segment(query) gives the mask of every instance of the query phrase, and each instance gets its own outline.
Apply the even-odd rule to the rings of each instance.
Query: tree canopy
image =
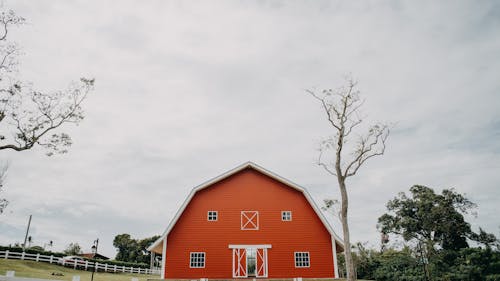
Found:
[[[82,254],[82,251],[80,245],[77,243],[70,243],[63,252],[64,254],[69,255],[78,255]]]
[[[479,233],[473,232],[470,225],[465,219],[464,215],[471,213],[477,206],[463,195],[451,189],[444,189],[440,194],[436,194],[432,188],[420,185],[410,187],[410,196],[402,193],[386,204],[389,212],[379,217],[377,226],[384,235],[390,233],[400,235],[413,247],[418,264],[422,266],[425,280],[434,280],[434,277],[447,273],[447,262],[452,262],[448,267],[457,266],[454,262],[461,262],[459,255],[469,255],[462,250],[469,248],[469,240],[485,245],[488,249],[498,242],[495,236],[480,229]],[[482,250],[477,250],[482,254]]]
[[[427,244],[431,243],[431,247],[438,246],[444,249],[459,249],[468,247],[467,239],[477,240],[475,235],[469,223],[465,221],[464,215],[472,211],[477,206],[464,196],[456,192],[452,189],[444,189],[441,194],[436,194],[433,189],[420,185],[415,185],[410,188],[410,196],[408,197],[405,193],[401,193],[395,198],[387,203],[387,208],[389,212],[381,216],[378,220],[378,228],[384,233],[391,233],[400,235],[407,241],[414,240]]]
[[[150,253],[146,250],[149,245],[160,237],[157,235],[152,237],[141,239],[134,239],[128,234],[120,234],[116,235],[113,241],[113,245],[117,250],[118,252],[115,259],[121,261],[140,263],[150,263]]]

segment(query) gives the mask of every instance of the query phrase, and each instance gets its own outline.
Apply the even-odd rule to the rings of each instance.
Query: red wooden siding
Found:
[[[267,250],[268,270],[268,278],[314,277],[319,278],[333,278],[334,270],[331,236],[302,193],[251,168],[247,168],[198,192],[192,199],[168,235],[165,272],[165,278],[232,278],[233,262],[233,250],[228,248],[229,244],[269,244],[273,247]],[[241,211],[259,211],[258,230],[241,230]],[[189,268],[190,252],[206,252],[206,268]],[[294,252],[310,252],[310,268],[295,268]],[[207,211],[218,211],[218,221],[207,221]],[[281,211],[292,211],[292,221],[281,221]]]

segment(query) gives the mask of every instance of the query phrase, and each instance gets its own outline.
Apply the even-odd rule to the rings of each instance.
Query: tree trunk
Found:
[[[338,177],[338,181],[341,194],[341,220],[343,232],[345,258],[347,275],[347,281],[352,281],[356,280],[356,277],[354,265],[352,258],[351,250],[349,229],[348,222],[348,197],[345,184],[345,178]]]

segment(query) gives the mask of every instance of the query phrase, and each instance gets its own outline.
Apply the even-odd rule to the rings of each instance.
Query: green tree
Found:
[[[397,197],[387,203],[387,208],[389,212],[379,217],[377,227],[383,233],[390,233],[400,235],[408,242],[413,243],[417,252],[420,256],[422,266],[427,280],[432,278],[431,266],[439,250],[456,251],[469,247],[467,240],[469,239],[477,241],[479,236],[487,240],[491,237],[485,233],[481,234],[475,234],[471,229],[470,224],[465,221],[464,216],[477,206],[464,196],[452,190],[444,189],[441,194],[436,194],[433,189],[419,185],[415,185],[410,188],[410,197],[404,193],[400,193]]]
[[[82,251],[80,245],[77,243],[70,243],[67,247],[63,252],[64,254],[69,255],[78,255],[82,254]]]
[[[113,241],[113,245],[117,250],[118,252],[115,259],[121,261],[140,263],[150,263],[150,252],[146,250],[148,246],[159,238],[159,236],[155,236],[148,238],[142,239],[134,239],[128,234],[120,234],[115,237]]]
[[[376,257],[377,263],[379,264],[373,273],[373,278],[378,281],[395,281],[397,280],[420,281],[424,280],[422,276],[421,271],[419,268],[419,260],[414,256],[409,248],[405,247],[400,251],[392,249],[388,249]]]
[[[336,89],[325,89],[321,91],[308,90],[307,92],[320,102],[322,108],[326,114],[328,123],[331,127],[333,134],[321,143],[317,164],[330,174],[335,177],[341,194],[340,218],[342,225],[344,248],[347,276],[347,281],[352,281],[356,279],[351,249],[350,236],[348,220],[348,197],[346,180],[350,177],[355,176],[362,165],[369,159],[384,154],[386,145],[386,141],[389,135],[389,126],[385,124],[377,124],[370,126],[363,132],[360,126],[363,122],[360,113],[360,108],[364,102],[359,96],[359,90],[357,90],[357,82],[348,76],[347,81],[347,85]]]
[[[31,246],[33,247],[29,247],[28,249],[34,251],[41,252],[45,251],[43,247],[39,246]]]
[[[125,261],[129,262],[133,260],[135,260],[135,253],[137,248],[137,244],[135,240],[131,238],[130,234],[120,234],[116,236],[115,237],[113,241],[113,246],[118,249],[117,250],[118,252],[115,258],[116,260],[121,261]]]
[[[143,239],[138,242],[141,253],[142,253],[140,261],[137,262],[150,263],[151,253],[146,249],[161,236],[157,235],[156,235],[151,237]]]

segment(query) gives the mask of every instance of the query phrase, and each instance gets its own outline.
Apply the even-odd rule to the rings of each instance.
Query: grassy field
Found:
[[[74,275],[79,275],[81,281],[89,281],[91,277],[91,272],[76,270],[56,265],[53,265],[46,263],[30,261],[10,260],[0,259],[0,275],[5,275],[7,270],[14,270],[17,277],[29,277],[45,279],[62,280],[71,281]],[[150,275],[122,273],[99,273],[94,274],[94,281],[130,281],[134,277],[138,278],[141,281],[145,281],[148,279],[159,279],[159,275]],[[62,273],[64,276],[55,276],[51,273]],[[304,279],[307,281],[316,281],[313,279]],[[317,279],[317,281],[325,281],[325,279]],[[337,281],[341,281],[346,279],[334,279]],[[357,281],[363,281],[362,279]]]
[[[79,275],[81,281],[89,281],[91,277],[91,272],[73,269],[41,262],[0,259],[0,275],[5,275],[7,270],[14,270],[17,277],[29,277],[45,279],[62,280],[72,281],[72,276]],[[134,277],[138,278],[141,281],[145,281],[148,279],[159,278],[159,275],[130,274],[124,273],[99,273],[94,274],[94,281],[130,281]],[[64,276],[56,276],[51,274],[54,273],[60,273]]]

